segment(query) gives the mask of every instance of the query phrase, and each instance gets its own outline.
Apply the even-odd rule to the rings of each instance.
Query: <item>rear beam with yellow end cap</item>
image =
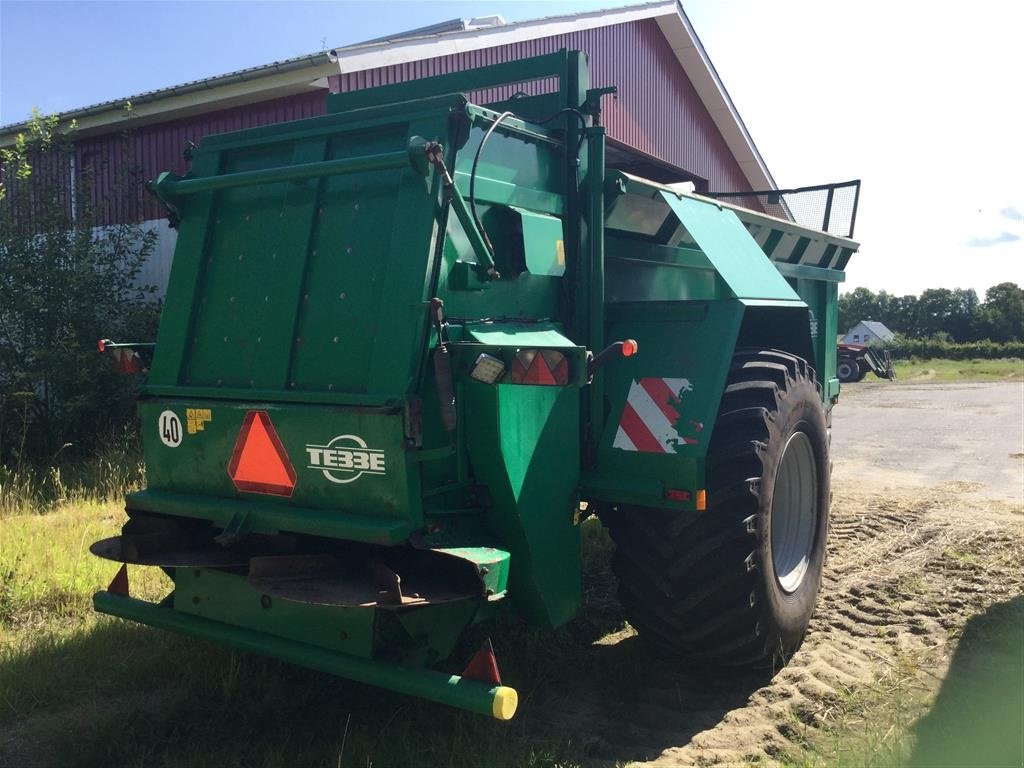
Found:
[[[271,656],[290,663],[402,693],[427,699],[501,720],[509,720],[514,716],[518,703],[517,691],[509,687],[423,668],[409,667],[361,658],[273,635],[204,618],[108,591],[98,591],[92,598],[97,611],[236,648],[240,650]]]

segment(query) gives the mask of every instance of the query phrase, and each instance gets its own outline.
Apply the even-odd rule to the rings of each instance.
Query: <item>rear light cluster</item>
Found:
[[[569,363],[564,354],[555,350],[526,349],[517,351],[507,375],[505,376],[506,365],[499,358],[486,354],[479,355],[471,372],[473,378],[486,383],[493,384],[502,381],[508,383],[530,385],[563,386],[569,383]]]

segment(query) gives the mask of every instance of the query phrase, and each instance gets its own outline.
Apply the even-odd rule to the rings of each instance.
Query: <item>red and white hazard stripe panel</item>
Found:
[[[632,382],[612,447],[629,451],[661,453],[673,453],[679,444],[695,444],[699,441],[693,437],[680,435],[675,428],[681,417],[681,397],[684,392],[692,391],[692,385],[687,378],[643,378]],[[691,423],[697,432],[702,425]]]

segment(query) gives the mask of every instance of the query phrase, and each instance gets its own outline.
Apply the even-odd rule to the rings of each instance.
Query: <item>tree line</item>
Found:
[[[863,320],[880,321],[894,332],[909,339],[932,338],[960,343],[986,341],[1002,343],[1024,341],[1024,289],[1012,282],[1003,282],[986,290],[984,301],[980,301],[975,289],[926,289],[919,295],[896,296],[883,290],[876,293],[861,287],[840,296],[838,303],[840,333],[844,333]]]

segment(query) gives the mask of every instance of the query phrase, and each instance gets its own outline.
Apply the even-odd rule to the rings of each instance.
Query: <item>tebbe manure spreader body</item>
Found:
[[[836,287],[856,242],[607,169],[599,99],[613,89],[588,90],[586,56],[566,52],[330,97],[325,116],[205,138],[184,178],[164,173],[152,186],[177,221],[179,235],[154,357],[139,399],[148,487],[127,496],[128,519],[120,536],[95,543],[94,553],[121,563],[162,568],[174,585],[158,605],[130,597],[125,569],[93,599],[99,611],[504,719],[516,712],[517,692],[501,684],[488,643],[476,656],[446,661],[462,675],[437,671],[467,628],[509,608],[534,626],[556,627],[575,617],[581,605],[580,518],[596,513],[612,533],[622,603],[640,635],[670,651],[740,665],[790,655],[802,640],[820,587],[829,509],[829,411],[836,398]],[[542,79],[558,79],[554,92],[477,107],[461,93]]]

